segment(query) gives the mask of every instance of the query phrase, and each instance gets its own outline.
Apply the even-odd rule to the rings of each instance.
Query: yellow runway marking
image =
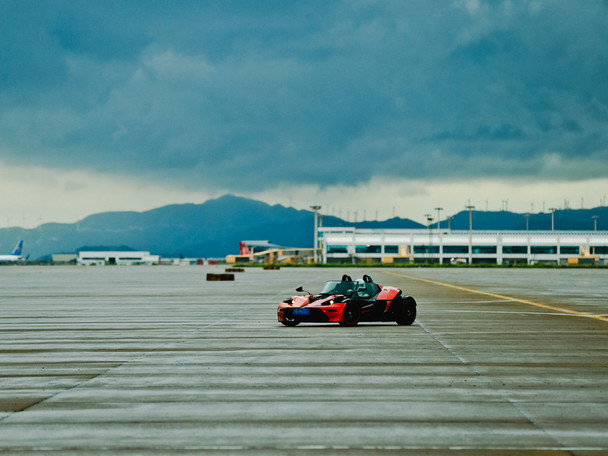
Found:
[[[499,294],[481,291],[461,286],[433,280],[421,278],[393,271],[384,271],[386,273],[401,277],[447,287],[459,290],[497,298],[507,301],[513,301],[541,308],[548,309],[563,313],[600,320],[603,321],[608,322],[608,314],[596,315],[589,314],[569,309],[557,307],[539,303],[532,301],[508,296]]]

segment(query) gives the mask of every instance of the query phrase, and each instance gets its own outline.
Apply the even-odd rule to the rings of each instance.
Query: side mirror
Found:
[[[303,288],[301,285],[300,287],[296,288],[296,291],[299,292],[304,292],[308,294],[309,295],[311,295],[311,293],[304,289]]]

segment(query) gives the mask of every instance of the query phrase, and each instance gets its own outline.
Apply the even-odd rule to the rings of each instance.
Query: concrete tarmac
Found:
[[[357,455],[561,455],[596,456],[608,454],[608,270],[529,269],[317,268],[248,269],[231,282],[206,282],[205,273],[224,271],[218,267],[5,267],[0,269],[0,453],[22,455],[159,455],[171,454],[274,455],[340,454]],[[297,285],[316,292],[326,280],[339,278],[344,272],[357,279],[367,272],[379,283],[398,286],[418,301],[418,320],[410,327],[386,323],[343,328],[337,325],[304,324],[291,329],[276,323],[276,303],[293,294]]]

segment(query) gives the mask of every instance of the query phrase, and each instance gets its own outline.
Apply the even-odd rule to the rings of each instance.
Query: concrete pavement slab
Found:
[[[136,267],[64,268],[8,267],[0,269],[4,294],[0,302],[0,452],[11,454],[373,454],[562,455],[595,456],[608,453],[608,322],[592,317],[607,313],[606,302],[597,297],[606,288],[606,270],[548,270],[458,269],[375,269],[283,268],[275,272],[249,268],[232,282],[205,282],[206,267]],[[314,289],[345,272],[355,277],[369,272],[378,282],[401,287],[418,300],[418,319],[414,325],[362,324],[352,328],[309,324],[287,329],[276,322],[276,305],[299,285]],[[572,291],[583,280],[586,286],[577,294]],[[492,297],[479,292],[507,296],[515,299]],[[544,309],[521,301],[552,306]]]

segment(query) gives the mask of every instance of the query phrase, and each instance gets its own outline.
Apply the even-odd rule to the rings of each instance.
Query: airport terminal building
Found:
[[[454,231],[446,229],[358,229],[350,227],[319,227],[319,240],[324,263],[431,263],[466,264],[534,264],[538,263],[557,264],[608,264],[608,231]]]

